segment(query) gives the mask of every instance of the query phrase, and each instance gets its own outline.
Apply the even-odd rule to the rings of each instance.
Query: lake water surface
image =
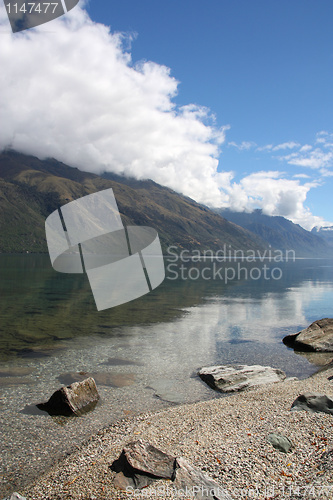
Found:
[[[317,259],[279,263],[265,262],[241,263],[241,273],[236,262],[222,263],[223,272],[218,273],[213,261],[197,262],[176,262],[166,259],[166,278],[162,285],[146,296],[118,307],[97,312],[86,275],[59,274],[53,270],[47,255],[0,255],[0,371],[1,473],[0,496],[7,494],[44,470],[94,432],[118,419],[149,410],[163,409],[170,405],[219,397],[196,377],[197,368],[209,365],[235,363],[270,365],[284,370],[288,376],[306,377],[315,372],[330,356],[297,354],[283,345],[282,338],[307,326],[314,320],[333,316],[333,261]],[[95,410],[79,418],[56,418],[35,410],[34,404],[47,400],[54,390],[87,374],[94,374],[101,398]],[[226,280],[225,267],[235,269],[235,275],[230,271]],[[282,271],[272,275],[272,269],[277,267]],[[264,264],[270,269],[264,273]]]

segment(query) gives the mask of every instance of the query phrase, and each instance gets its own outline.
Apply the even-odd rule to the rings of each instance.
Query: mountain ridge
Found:
[[[274,248],[280,249],[281,251],[294,250],[297,257],[333,257],[333,248],[322,238],[316,234],[306,230],[299,225],[281,216],[270,216],[266,215],[259,209],[249,213],[245,212],[235,212],[228,209],[216,209],[218,213],[230,221],[250,231],[255,234],[265,243],[270,245]]]

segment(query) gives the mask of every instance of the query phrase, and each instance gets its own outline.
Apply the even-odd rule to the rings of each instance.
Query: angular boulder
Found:
[[[112,463],[110,467],[116,474],[114,481],[114,485],[117,489],[124,490],[129,487],[141,489],[148,486],[157,479],[171,479],[174,472],[175,457],[169,455],[147,442],[140,439],[136,441],[128,443],[123,450],[119,458]]]
[[[110,467],[116,474],[114,480],[114,485],[117,489],[124,490],[131,488],[135,488],[140,489],[145,488],[158,479],[170,480],[172,483],[171,489],[179,490],[184,497],[184,491],[193,498],[200,499],[231,499],[230,495],[220,488],[218,484],[210,478],[199,469],[194,467],[182,458],[177,458],[165,453],[149,443],[140,439],[125,446],[119,458],[113,462]]]
[[[325,395],[317,394],[306,393],[301,395],[296,398],[291,407],[291,411],[295,411],[304,410],[312,412],[322,412],[327,413],[333,415],[333,399],[332,399]]]
[[[124,448],[123,452],[129,465],[134,469],[140,470],[142,473],[149,474],[160,478],[171,479],[174,469],[175,458],[165,453],[149,443],[142,440],[137,440],[137,441],[130,443]]]
[[[95,380],[91,377],[79,382],[75,382],[67,387],[63,387],[55,392],[46,403],[35,405],[40,409],[47,412],[51,415],[64,415],[66,416],[75,415],[79,416],[94,408],[99,400],[99,396],[96,385]]]
[[[280,382],[287,377],[283,371],[268,366],[252,365],[224,365],[220,366],[203,367],[199,370],[198,374],[202,380],[215,390],[226,393],[241,391],[264,384]]]
[[[333,352],[333,318],[325,318],[314,322],[307,328],[295,334],[288,335],[283,338],[283,342],[289,347],[293,347],[295,350],[304,351],[327,352]]]

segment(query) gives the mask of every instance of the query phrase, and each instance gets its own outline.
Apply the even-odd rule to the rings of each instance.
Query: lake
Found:
[[[165,258],[166,280],[152,292],[128,304],[97,312],[86,275],[58,274],[51,267],[48,255],[0,255],[1,322],[0,353],[1,435],[0,452],[2,464],[0,495],[4,496],[40,473],[96,431],[116,420],[147,411],[164,409],[171,405],[221,397],[203,384],[196,375],[198,368],[209,365],[236,363],[269,365],[284,370],[288,376],[307,377],[316,371],[330,356],[295,353],[281,342],[284,336],[299,331],[315,320],[332,316],[333,292],[333,260],[300,259],[286,262],[257,261],[251,262],[203,260],[177,259],[169,255]],[[101,399],[95,410],[81,417],[52,417],[35,409],[35,404],[46,400],[58,387],[91,373],[96,380]]]

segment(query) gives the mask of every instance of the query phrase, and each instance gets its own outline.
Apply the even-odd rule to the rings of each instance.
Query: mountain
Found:
[[[52,159],[44,160],[12,151],[5,151],[0,156],[0,252],[47,252],[44,226],[46,217],[60,206],[80,197],[109,188],[113,189],[124,225],[147,225],[153,227],[158,231],[164,252],[168,246],[174,245],[182,249],[209,249],[214,250],[223,249],[224,245],[234,250],[263,250],[264,245],[258,242],[258,238],[246,230],[226,220],[217,213],[170,189],[159,185],[152,181],[139,181],[111,174],[107,174],[103,177],[74,168]]]
[[[330,245],[333,246],[333,226],[319,227],[317,226],[312,229],[311,232],[312,233],[320,237]]]
[[[258,236],[262,242],[270,245],[274,248],[284,252],[288,250],[294,250],[297,257],[333,257],[333,250],[326,241],[317,234],[306,230],[300,226],[281,216],[270,216],[263,214],[261,210],[255,210],[251,213],[241,212],[234,212],[227,209],[217,209],[218,213],[228,220],[250,231]]]

